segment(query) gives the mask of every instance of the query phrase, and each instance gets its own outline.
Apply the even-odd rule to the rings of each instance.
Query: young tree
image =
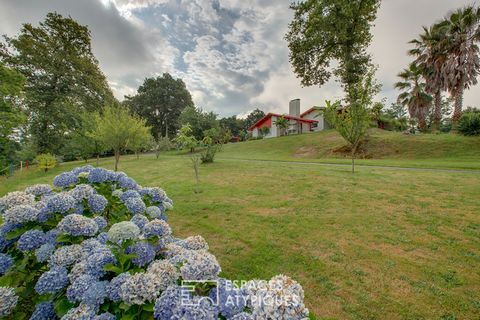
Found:
[[[130,107],[132,111],[147,120],[147,124],[151,127],[153,138],[166,137],[174,135],[180,127],[180,123],[179,118],[181,113],[186,107],[193,106],[192,97],[185,84],[181,79],[174,79],[169,73],[165,73],[160,77],[145,79],[143,84],[138,88],[136,96],[126,96],[125,104]]]
[[[113,149],[115,157],[115,171],[118,171],[118,165],[121,153],[130,148],[135,148],[135,143],[136,137],[141,136],[146,134],[150,128],[146,126],[146,121],[136,116],[130,114],[127,108],[117,103],[115,103],[104,108],[103,113],[97,113],[95,116],[95,130],[92,134],[92,136],[100,141],[109,149]]]
[[[26,77],[25,104],[29,117],[29,132],[37,147],[37,151],[41,153],[49,152],[53,153],[58,152],[64,141],[65,133],[76,129],[77,119],[77,113],[84,111],[92,112],[98,110],[108,103],[113,102],[113,97],[105,77],[98,67],[98,62],[91,51],[91,35],[87,27],[79,24],[70,17],[66,18],[57,13],[49,13],[44,21],[37,27],[27,23],[23,25],[19,35],[15,37],[5,37],[7,46],[0,51],[2,59],[7,65],[20,71]]]
[[[190,125],[188,123],[187,125],[183,125],[180,129],[178,134],[176,138],[174,139],[181,149],[186,148],[190,150],[190,153],[193,153],[195,151],[195,147],[198,145],[198,141],[192,133],[192,129]]]
[[[264,125],[259,129],[259,130],[261,137],[264,137],[270,133],[270,128],[268,126]]]
[[[342,107],[340,100],[334,103],[326,102],[327,107],[324,114],[328,122],[333,125],[345,140],[349,143],[352,163],[352,173],[355,173],[355,159],[357,150],[360,143],[364,137],[370,124],[370,111],[368,107],[372,105],[372,97],[378,92],[379,87],[373,83],[373,74],[370,74],[361,82],[354,86],[349,86],[349,95],[354,102],[347,107]]]

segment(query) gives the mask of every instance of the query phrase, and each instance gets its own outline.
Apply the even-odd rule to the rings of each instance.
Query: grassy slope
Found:
[[[453,319],[474,319],[480,312],[480,221],[479,211],[480,176],[445,172],[412,172],[361,168],[357,174],[351,175],[347,168],[308,166],[293,166],[287,163],[252,163],[224,161],[201,167],[201,193],[194,193],[194,176],[188,159],[183,157],[162,157],[155,161],[152,156],[144,156],[138,161],[133,158],[122,158],[120,167],[144,186],[163,186],[176,204],[170,215],[170,222],[177,235],[184,236],[199,234],[204,236],[223,267],[224,275],[232,279],[268,278],[275,274],[285,273],[300,281],[305,290],[307,305],[323,319]],[[47,174],[32,172],[12,179],[0,181],[0,195],[38,182],[51,182],[55,174],[72,166],[68,164]],[[112,168],[112,160],[103,160],[101,165]]]
[[[467,137],[451,134],[404,135],[400,133],[380,130],[370,130],[369,137],[360,156],[358,163],[376,165],[388,165],[410,167],[452,168],[467,169],[480,169],[480,137]],[[321,132],[245,142],[226,145],[219,157],[258,159],[303,161],[335,162],[346,163],[350,161],[343,152],[333,152],[345,145],[344,140],[333,130]]]

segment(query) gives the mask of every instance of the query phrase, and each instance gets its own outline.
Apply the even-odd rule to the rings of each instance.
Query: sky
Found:
[[[122,101],[125,95],[133,95],[145,78],[158,76],[166,72],[183,79],[197,106],[224,116],[238,115],[244,116],[257,107],[267,112],[288,113],[288,103],[291,99],[300,98],[302,111],[314,105],[321,105],[326,100],[334,100],[343,96],[339,84],[333,80],[321,87],[302,87],[292,70],[288,57],[289,51],[284,37],[293,15],[289,0],[34,0],[0,0],[0,34],[17,35],[22,23],[29,22],[35,24],[43,20],[48,12],[54,11],[73,18],[91,30],[93,51],[116,97]],[[452,10],[470,4],[465,0],[383,0],[373,30],[373,40],[369,50],[372,54],[374,63],[378,65],[377,78],[383,88],[376,100],[386,98],[388,103],[394,102],[398,94],[393,87],[398,72],[407,65],[411,59],[405,52],[410,48],[407,42],[420,34],[422,25],[430,25]],[[465,93],[465,105],[479,105],[480,93],[477,86]]]

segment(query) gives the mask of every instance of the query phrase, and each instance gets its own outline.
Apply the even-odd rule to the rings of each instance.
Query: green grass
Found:
[[[480,175],[448,172],[408,171],[361,168],[353,176],[348,168],[280,163],[252,163],[222,159],[210,165],[202,165],[200,171],[200,193],[195,193],[194,175],[188,158],[179,156],[164,156],[157,160],[150,154],[137,160],[133,157],[123,157],[119,167],[144,186],[162,186],[175,202],[174,210],[170,212],[170,222],[177,236],[203,235],[223,267],[223,275],[233,279],[269,278],[277,273],[284,273],[299,281],[304,288],[307,306],[322,319],[475,319],[480,312],[480,193]],[[78,164],[65,164],[46,174],[32,171],[14,178],[0,180],[0,195],[34,183],[51,182],[55,174]],[[220,155],[230,157],[235,153],[229,145]],[[112,169],[112,161],[106,158],[101,165]],[[253,143],[248,143],[240,148],[252,148]],[[319,134],[307,138],[312,139],[323,135]],[[276,140],[287,140],[291,137]]]
[[[480,169],[480,137],[468,137],[452,134],[429,134],[405,135],[401,133],[372,129],[359,155],[358,164],[410,167],[464,169]],[[220,157],[296,161],[305,161],[339,163],[349,163],[348,155],[342,151],[345,144],[344,140],[333,130],[245,142],[226,145]]]

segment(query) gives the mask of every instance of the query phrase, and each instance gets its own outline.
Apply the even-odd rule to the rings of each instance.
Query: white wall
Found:
[[[324,130],[325,126],[325,121],[323,115],[319,114],[321,112],[318,110],[314,110],[303,117],[304,119],[313,120],[317,120],[318,122],[318,124],[316,128],[311,128],[315,131],[319,131]]]

